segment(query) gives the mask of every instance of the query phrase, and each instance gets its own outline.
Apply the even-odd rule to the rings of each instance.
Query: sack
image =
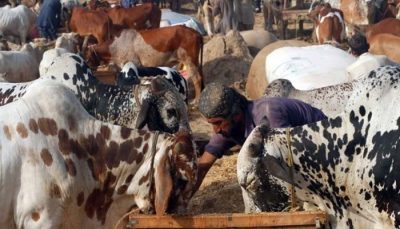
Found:
[[[356,58],[350,54],[342,50],[331,45],[312,45],[314,46],[298,47],[283,47],[275,50],[266,57],[266,72],[267,82],[271,82],[276,79],[288,79],[297,90],[311,90],[323,87],[344,83],[350,81],[346,73],[346,67],[356,61]]]

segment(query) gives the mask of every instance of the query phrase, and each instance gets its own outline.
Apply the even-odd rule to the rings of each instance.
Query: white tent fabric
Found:
[[[184,25],[191,28],[196,30],[197,31],[202,35],[206,35],[205,29],[204,28],[202,24],[195,18],[190,16],[177,13],[172,11],[168,9],[163,9],[162,11],[160,28],[161,27],[177,25]]]
[[[356,61],[356,57],[342,50],[331,45],[313,45],[315,46],[297,47],[283,47],[275,50],[268,55],[266,59],[266,73],[267,81],[271,82],[276,79],[285,79],[290,80],[292,84],[296,89],[303,90],[311,90],[323,87],[344,83],[351,80],[346,73],[346,67]]]

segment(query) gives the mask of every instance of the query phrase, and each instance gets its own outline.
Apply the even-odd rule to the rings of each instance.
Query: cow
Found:
[[[147,3],[129,8],[116,7],[103,9],[111,20],[114,25],[117,25],[125,28],[129,28],[139,30],[151,28],[152,29],[160,27],[161,11],[158,6],[151,3]]]
[[[11,49],[8,44],[7,40],[4,38],[0,38],[0,51],[10,51]]]
[[[278,24],[278,21],[282,18],[283,2],[279,0],[262,0],[263,13],[264,21],[264,29],[270,32],[274,31],[273,30],[273,25],[274,23]],[[284,25],[279,25],[282,26]]]
[[[62,33],[57,39],[55,44],[55,48],[54,49],[50,49],[44,52],[42,60],[40,61],[39,70],[40,76],[44,76],[46,73],[49,67],[55,58],[62,55],[62,54],[70,52],[71,53],[77,53],[79,49],[79,43],[80,43],[78,34],[76,33]]]
[[[131,29],[122,31],[121,35],[115,39],[109,48],[112,60],[116,64],[121,67],[127,62],[131,61],[138,66],[154,67],[161,66],[165,66],[172,67],[177,64],[185,65],[188,75],[193,81],[195,92],[195,98],[193,103],[196,104],[203,86],[203,79],[201,70],[202,60],[199,61],[199,57],[202,58],[203,40],[202,36],[196,31],[190,28],[180,25],[167,27],[156,29],[138,31]]]
[[[54,48],[48,50],[43,53],[43,57],[39,65],[39,74],[40,76],[44,76],[47,73],[48,69],[53,62],[55,58],[61,56],[61,55],[66,53],[70,53],[70,51],[64,48]]]
[[[330,7],[332,6],[328,3],[324,3],[326,4],[321,4],[315,7],[315,9],[310,12],[309,15],[313,20],[315,25],[315,32],[318,44],[322,44],[328,42],[335,42],[340,44],[345,37],[345,27],[343,13],[341,10]]]
[[[356,81],[324,87],[312,90],[306,91],[302,90],[298,90],[294,88],[292,84],[289,80],[283,79],[278,79],[271,82],[267,87],[265,91],[264,96],[269,97],[286,97],[300,100],[305,102],[323,111],[323,113],[329,117],[336,115],[344,111],[344,109],[350,97],[353,92],[353,88]]]
[[[88,228],[113,228],[130,211],[161,215],[168,213],[183,213],[192,195],[197,176],[196,149],[191,136],[186,133],[171,134],[144,130],[135,130],[99,121],[88,114],[70,89],[54,81],[42,80],[32,84],[21,99],[0,108],[0,152],[2,156],[1,165],[2,169],[0,181],[3,185],[0,191],[0,203],[3,209],[0,219],[0,224],[7,228],[78,228],[84,225]]]
[[[0,51],[0,73],[6,81],[14,83],[31,81],[39,77],[39,65],[43,55],[43,50],[35,45],[34,46],[28,43],[23,45],[19,51]]]
[[[266,69],[266,57],[275,50],[276,50],[282,47],[293,46],[297,47],[301,47],[311,45],[305,41],[299,40],[278,40],[268,45],[261,50],[254,59],[251,65],[249,73],[247,79],[245,89],[246,95],[251,99],[256,99],[263,96],[265,90],[269,82],[266,73],[269,69]]]
[[[378,55],[385,55],[391,60],[399,64],[400,64],[400,37],[398,36],[387,33],[383,34],[379,34],[374,36],[369,42],[370,47],[369,50],[370,53]]]
[[[231,1],[233,0],[205,0],[203,5],[200,9],[199,14],[203,18],[206,30],[208,35],[211,36],[217,33],[221,33],[225,35],[227,33],[231,30],[238,30],[238,15],[234,11],[234,1],[236,2],[237,0]],[[213,19],[218,16],[218,20]]]
[[[126,88],[130,88],[136,84],[140,84],[141,80],[145,77],[163,77],[167,80],[174,86],[175,86],[178,91],[182,96],[183,100],[187,103],[188,97],[188,85],[186,79],[175,69],[167,67],[137,67],[133,62],[127,62],[123,67],[116,77],[116,82],[118,86]]]
[[[125,89],[112,85],[102,84],[93,76],[91,71],[80,56],[71,53],[67,53],[56,58],[49,68],[45,76],[38,79],[40,80],[49,78],[61,82],[72,90],[79,99],[89,114],[100,120],[130,128],[142,128],[146,127],[151,130],[158,130],[166,132],[174,133],[180,130],[190,132],[190,129],[187,112],[187,107],[181,96],[173,86],[163,78],[149,79],[147,83],[139,85],[135,88]],[[30,83],[22,84],[0,84],[0,106],[17,100],[24,94]]]
[[[259,51],[269,44],[274,42],[278,40],[276,36],[271,32],[266,31],[264,30],[259,29],[255,30],[251,30],[241,31],[240,34],[243,38],[247,45],[252,56],[255,57]]]
[[[85,9],[87,8],[74,7],[72,11],[71,18],[69,24],[70,30],[77,33],[82,37],[91,35],[95,37],[98,43],[101,44],[108,40],[112,37],[111,33],[113,25],[111,20],[108,16],[104,11],[91,10]]]
[[[238,156],[238,177],[245,199],[251,201],[246,204],[249,210],[253,210],[264,204],[269,205],[264,197],[272,197],[282,193],[281,200],[288,199],[288,188],[292,187],[295,191],[295,198],[301,201],[306,201],[329,214],[329,225],[333,228],[400,228],[399,189],[398,183],[400,179],[396,166],[399,162],[400,116],[400,111],[396,105],[400,87],[400,68],[393,66],[385,66],[373,71],[367,76],[358,81],[343,113],[319,122],[297,127],[282,129],[272,129],[268,127],[268,122],[255,128],[247,139]],[[391,106],[390,113],[386,110]]]
[[[396,19],[399,19],[400,21],[400,1],[398,0],[394,0],[389,3],[391,6],[390,5],[392,13],[395,15]]]
[[[375,24],[371,25],[367,27],[365,35],[367,39],[368,43],[371,43],[372,38],[376,35],[384,33],[388,33],[400,37],[400,20],[393,18],[387,18]]]
[[[29,33],[30,29],[35,25],[36,19],[36,15],[27,7],[23,5],[20,5],[14,8],[9,8],[11,6],[7,5],[0,8],[0,34],[4,36],[14,36],[18,37],[21,44],[26,43]]]

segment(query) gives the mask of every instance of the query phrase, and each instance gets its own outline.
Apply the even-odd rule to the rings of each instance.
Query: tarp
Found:
[[[342,50],[331,45],[312,45],[314,46],[298,47],[283,47],[275,50],[268,55],[266,59],[266,71],[267,81],[271,82],[276,79],[288,79],[296,89],[303,90],[311,90],[323,87],[344,83],[350,80],[346,73],[346,67],[356,61],[356,57]]]
[[[196,30],[197,31],[202,35],[206,35],[206,33],[204,28],[202,24],[195,18],[190,16],[177,13],[172,11],[168,9],[164,9],[162,10],[161,21],[161,27],[177,25],[184,25],[191,28]]]

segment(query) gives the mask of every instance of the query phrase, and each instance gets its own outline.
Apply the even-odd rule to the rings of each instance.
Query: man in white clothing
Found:
[[[381,66],[388,65],[396,65],[396,63],[392,61],[384,55],[375,55],[368,52],[369,46],[367,42],[366,37],[360,34],[356,34],[349,39],[348,44],[350,48],[350,53],[358,58],[357,60],[346,68],[346,73],[350,81],[358,79],[368,75],[371,71]]]

